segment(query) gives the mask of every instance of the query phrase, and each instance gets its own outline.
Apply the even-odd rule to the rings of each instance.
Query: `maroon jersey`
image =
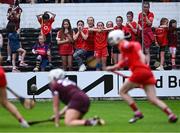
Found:
[[[68,103],[69,105],[70,101],[77,98],[78,100],[79,96],[82,97],[87,97],[88,99],[88,96],[81,90],[80,89],[76,84],[76,83],[67,79],[59,79],[61,80],[58,80],[54,83],[52,83],[50,84],[50,88],[52,92],[53,96],[54,95],[58,94],[60,99],[63,103],[67,105]]]

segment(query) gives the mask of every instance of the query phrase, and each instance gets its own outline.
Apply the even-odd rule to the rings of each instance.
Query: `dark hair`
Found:
[[[87,18],[87,22],[89,18],[92,18],[94,23],[94,18],[91,16]]]
[[[127,17],[127,15],[131,15],[133,18],[134,15],[132,11],[128,11],[126,15]]]
[[[107,24],[110,22],[112,23],[112,27],[114,25],[112,21],[107,21],[106,24],[106,28],[107,26]]]
[[[146,1],[143,3],[143,7],[144,5],[148,5],[148,7],[150,7],[150,3]]]
[[[117,16],[116,18],[116,22],[119,17],[122,21],[123,23],[123,17],[121,16]]]
[[[172,24],[174,23],[178,23],[177,22],[175,19],[171,19],[173,20],[170,20],[169,24],[169,28],[172,28]]]
[[[16,0],[14,4],[15,6],[19,6],[19,0]]]
[[[160,26],[161,25],[165,24],[163,23],[169,20],[166,18],[161,18],[160,22]]]
[[[65,35],[64,32],[65,32],[64,23],[67,22],[69,24],[68,31],[70,35],[73,35],[73,32],[70,21],[69,19],[64,19],[62,23],[61,29],[62,33],[61,39],[63,39]]]
[[[50,15],[48,13],[44,13],[42,17],[43,20],[49,20],[50,19]]]
[[[12,22],[8,23],[8,24],[6,28],[7,32],[9,33],[16,32],[16,27],[15,23]]]
[[[84,21],[82,20],[78,20],[76,24],[78,25],[78,23],[81,23],[79,22],[83,23],[84,26]]]
[[[104,23],[102,21],[98,21],[100,22],[97,22],[97,26],[99,23],[102,23],[104,27]]]

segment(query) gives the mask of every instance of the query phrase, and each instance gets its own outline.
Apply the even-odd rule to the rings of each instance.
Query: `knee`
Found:
[[[6,107],[7,103],[7,100],[1,100],[0,103],[2,106],[2,107]]]
[[[71,120],[65,119],[65,125],[68,126],[72,126],[72,124]]]
[[[153,97],[148,97],[149,102],[152,104],[156,104],[157,102],[157,98]]]
[[[126,94],[124,90],[122,89],[121,88],[119,93],[121,97],[122,95],[122,97]]]

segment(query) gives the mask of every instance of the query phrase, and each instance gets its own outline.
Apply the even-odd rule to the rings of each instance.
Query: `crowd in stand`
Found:
[[[152,27],[154,16],[153,12],[150,11],[150,5],[148,2],[144,2],[143,7],[143,12],[140,12],[138,18],[138,23],[133,20],[134,15],[132,11],[128,11],[126,15],[126,20],[120,16],[115,17],[116,21],[115,25],[112,21],[108,21],[105,23],[100,21],[95,24],[95,21],[93,17],[87,17],[87,27],[83,20],[77,20],[77,27],[72,28],[71,23],[69,19],[65,19],[62,21],[62,25],[57,33],[56,40],[57,40],[58,50],[60,56],[62,60],[62,68],[65,70],[73,70],[72,63],[74,58],[77,62],[79,71],[86,71],[86,60],[91,57],[95,57],[97,61],[96,70],[104,70],[107,64],[110,65],[117,63],[120,54],[117,47],[108,45],[108,33],[113,30],[120,30],[124,31],[126,38],[131,41],[138,41],[143,43],[143,49],[146,56],[146,62],[149,66],[150,62],[150,46],[155,43],[160,49],[160,66],[156,69],[163,70],[165,50],[168,46],[172,56],[172,64],[174,69],[176,65],[175,62],[176,49],[177,45],[177,22],[173,19],[169,21],[166,17],[161,19],[159,27],[156,27],[153,32]],[[37,19],[41,27],[41,31],[38,38],[38,43],[34,45],[32,49],[32,53],[36,55],[36,65],[33,71],[44,71],[47,65],[52,66],[51,61],[51,46],[56,44],[52,44],[52,37],[51,33],[52,29],[52,25],[55,20],[56,14],[47,11],[42,14],[37,15]],[[22,11],[17,0],[15,4],[8,9],[8,19],[9,21],[7,25],[8,37],[8,45],[7,50],[8,56],[7,60],[11,61],[11,52],[12,54],[12,63],[13,67],[12,71],[15,72],[19,71],[16,66],[16,54],[18,53],[20,62],[19,66],[28,66],[24,63],[24,59],[26,52],[22,47],[19,40],[20,22],[20,18]],[[127,21],[125,25],[123,25],[123,21]],[[142,35],[144,39],[142,40]]]

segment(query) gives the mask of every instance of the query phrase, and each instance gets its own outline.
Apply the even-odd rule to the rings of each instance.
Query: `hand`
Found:
[[[98,29],[98,32],[102,32],[103,30],[102,29]]]
[[[147,16],[145,12],[143,12],[143,16]]]
[[[79,32],[81,32],[82,31],[82,27],[80,25],[78,28]]]

